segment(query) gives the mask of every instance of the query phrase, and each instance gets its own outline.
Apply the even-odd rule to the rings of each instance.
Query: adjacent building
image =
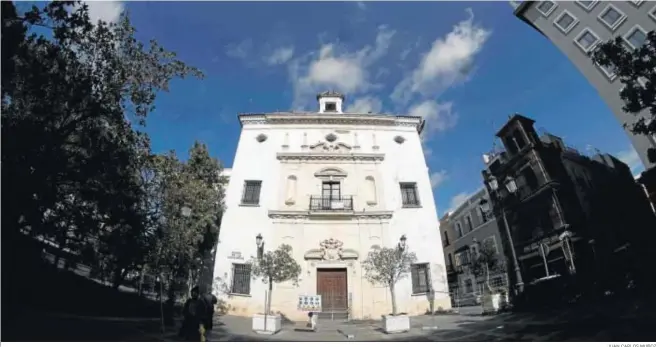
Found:
[[[481,247],[485,247],[496,256],[498,267],[490,272],[489,284],[491,289],[508,293],[506,268],[503,264],[505,260],[501,239],[499,226],[493,214],[483,209],[481,205],[489,201],[490,197],[485,188],[481,188],[469,197],[453,211],[446,213],[440,220],[440,229],[446,262],[450,296],[454,307],[475,305],[480,303],[480,298],[486,287],[487,277],[483,274],[474,272],[471,266],[478,255]]]
[[[521,115],[513,115],[497,134],[504,146],[504,151],[486,156],[486,168],[482,174],[497,216],[503,216],[509,225],[510,237],[505,233],[501,233],[510,267],[509,276],[513,292],[517,294],[555,279],[575,279],[577,287],[624,286],[632,279],[650,272],[648,256],[655,239],[656,221],[641,186],[636,183],[627,165],[609,154],[597,154],[590,158],[565,145],[561,138],[551,134],[538,135],[533,126],[534,121]],[[552,290],[553,298],[562,295]],[[543,292],[540,299],[546,298]]]
[[[597,90],[599,94],[613,112],[620,124],[633,123],[639,117],[651,118],[648,109],[637,115],[627,114],[622,109],[624,104],[619,95],[622,84],[613,71],[594,64],[588,54],[600,43],[621,36],[629,47],[637,48],[645,42],[647,33],[656,29],[656,2],[640,0],[629,1],[525,1],[515,7],[515,15],[542,34],[561,50]],[[626,132],[646,169],[656,165],[648,160],[648,150],[656,148],[656,136],[634,135],[627,128]]]
[[[652,1],[637,0],[623,1],[535,1],[511,2],[515,8],[515,15],[542,34],[561,50],[597,90],[599,94],[611,109],[620,124],[630,124],[639,118],[652,119],[647,108],[639,114],[627,114],[622,109],[624,103],[618,94],[623,85],[612,71],[595,64],[588,55],[599,43],[620,36],[629,48],[639,47],[645,42],[647,33],[656,29],[656,3]],[[645,188],[653,206],[656,207],[656,135],[647,136],[633,134],[629,129],[625,129],[646,170],[641,175],[639,181]]]
[[[247,316],[263,312],[268,285],[252,277],[248,262],[261,249],[265,252],[274,250],[282,244],[289,244],[302,270],[299,284],[281,283],[273,286],[272,310],[292,319],[307,319],[306,313],[297,309],[298,295],[322,295],[322,316],[359,319],[376,318],[391,312],[391,298],[388,288],[370,284],[365,278],[361,264],[371,250],[380,247],[406,247],[417,255],[417,263],[412,265],[412,273],[396,285],[396,301],[400,312],[423,315],[429,308],[429,292],[435,292],[434,308],[450,309],[444,256],[438,231],[439,224],[428,172],[419,136],[425,123],[418,117],[343,113],[344,96],[333,91],[317,95],[317,112],[281,112],[238,115],[242,129],[225,197],[226,211],[223,215],[214,271],[215,287],[232,314]]]

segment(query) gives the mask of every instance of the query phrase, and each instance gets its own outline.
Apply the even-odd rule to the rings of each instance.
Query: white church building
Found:
[[[242,130],[226,190],[226,210],[222,219],[214,269],[215,287],[219,298],[227,304],[229,314],[247,316],[264,312],[267,284],[250,276],[249,259],[257,255],[258,243],[268,252],[283,244],[289,244],[302,270],[299,284],[287,283],[274,284],[271,309],[291,319],[307,319],[306,312],[297,310],[298,295],[321,295],[323,315],[355,319],[379,318],[392,312],[390,289],[371,284],[365,279],[361,263],[374,247],[396,247],[401,242],[417,255],[417,263],[412,265],[412,272],[397,284],[395,289],[398,311],[413,315],[424,314],[429,308],[429,291],[433,288],[435,309],[451,308],[438,220],[427,166],[419,137],[424,125],[420,117],[344,113],[344,96],[333,91],[317,95],[318,112],[282,112],[239,115]]]

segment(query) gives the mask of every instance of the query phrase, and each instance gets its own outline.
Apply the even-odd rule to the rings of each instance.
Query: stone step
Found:
[[[318,315],[319,320],[338,321],[347,321],[348,319],[348,312],[319,312]]]

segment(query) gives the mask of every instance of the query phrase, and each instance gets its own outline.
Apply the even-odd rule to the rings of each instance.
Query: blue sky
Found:
[[[420,115],[428,121],[424,147],[434,186],[434,194],[440,215],[481,186],[482,154],[492,148],[495,133],[511,113],[517,112],[537,120],[537,127],[563,137],[569,145],[587,154],[594,148],[617,155],[638,171],[640,164],[620,125],[593,88],[557,48],[527,25],[514,17],[508,2],[309,2],[305,3],[199,2],[90,2],[92,18],[114,19],[122,9],[129,9],[139,39],[155,39],[186,62],[204,70],[205,80],[174,81],[170,92],[159,96],[156,112],[148,119],[148,128],[155,151],[174,149],[183,156],[196,138],[207,143],[212,154],[231,167],[239,133],[238,113],[315,108],[315,92],[332,88],[345,93],[350,110]]]

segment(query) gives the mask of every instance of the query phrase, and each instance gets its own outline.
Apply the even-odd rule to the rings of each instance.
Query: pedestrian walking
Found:
[[[202,294],[202,298],[204,302],[205,310],[204,322],[205,334],[205,341],[209,341],[208,336],[213,327],[213,319],[215,311],[215,306],[218,302],[217,297],[210,292]]]
[[[207,310],[204,301],[199,297],[200,292],[197,286],[191,290],[191,297],[185,303],[183,309],[183,320],[179,335],[186,341],[203,341],[205,338],[205,329]]]

